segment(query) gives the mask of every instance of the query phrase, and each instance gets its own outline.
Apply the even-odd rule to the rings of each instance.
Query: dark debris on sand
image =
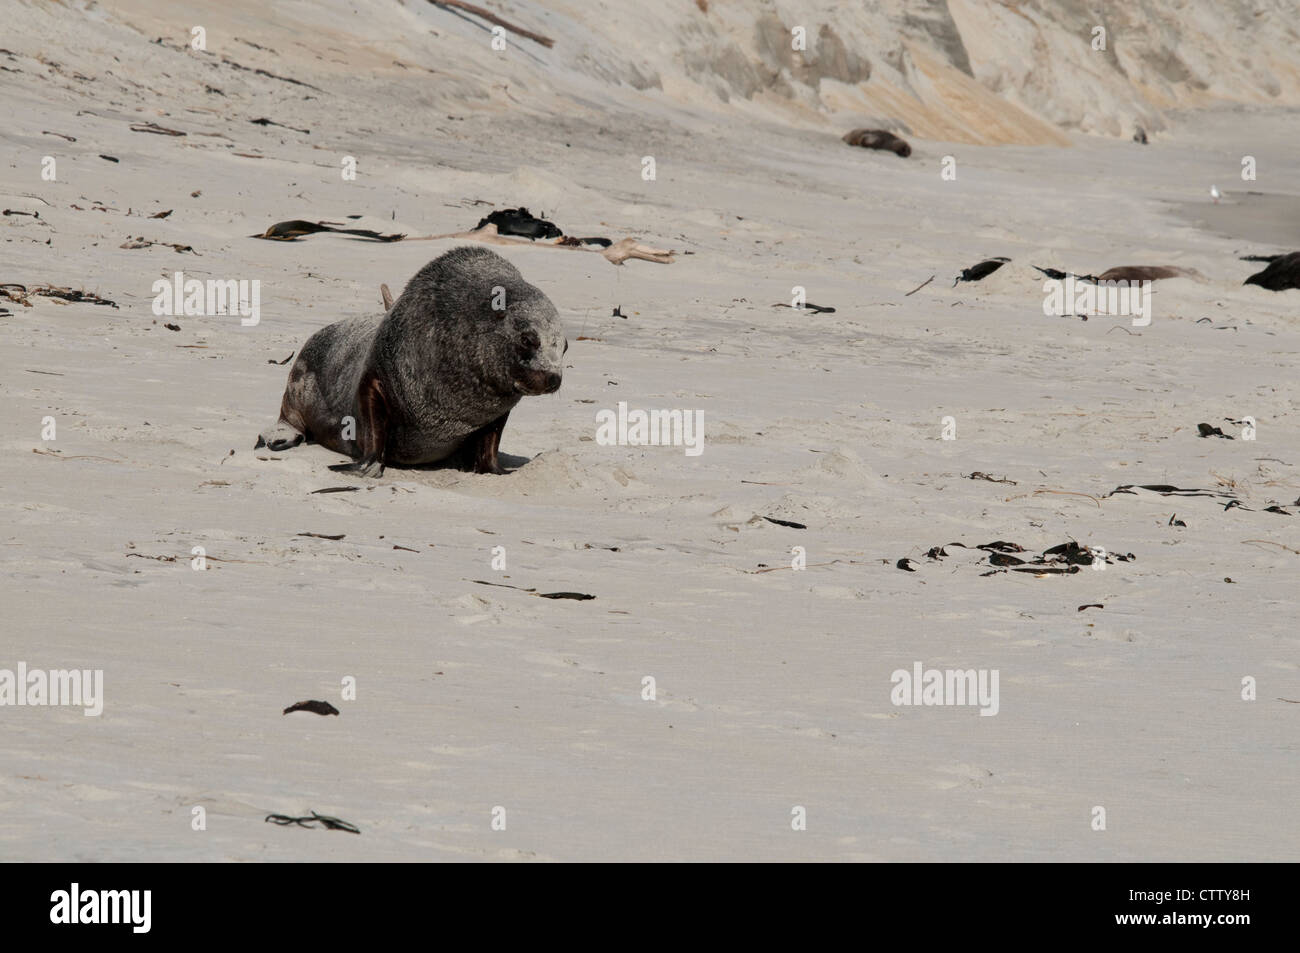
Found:
[[[963,269],[958,277],[954,280],[953,287],[963,281],[973,282],[981,280],[1011,261],[1010,258],[999,256],[984,260],[971,267]]]
[[[1136,557],[1131,553],[1115,553],[1101,547],[1089,547],[1072,540],[1048,548],[1039,553],[1034,553],[1019,544],[1002,539],[971,547],[956,541],[927,550],[926,558],[938,563],[950,556],[946,548],[955,547],[979,550],[987,553],[987,563],[982,560],[974,565],[994,567],[980,575],[987,576],[1010,571],[1033,574],[1037,576],[1075,574],[1084,566],[1112,565],[1118,562],[1132,562]],[[896,562],[896,568],[914,572],[917,564],[906,557]]]
[[[319,814],[312,810],[309,815],[298,817],[280,814],[268,814],[264,821],[283,826],[295,825],[311,829],[318,822],[323,830],[340,830],[356,834],[361,834],[359,828],[349,822],[333,817]]]
[[[250,237],[268,240],[283,241],[295,241],[305,236],[325,232],[343,234],[355,237],[382,242],[395,242],[405,238],[405,234],[385,234],[369,229],[339,227],[337,224],[323,221],[313,222],[302,220],[291,220],[274,224],[266,229],[264,233]]]
[[[284,709],[282,714],[286,715],[296,711],[305,711],[324,716],[332,715],[337,716],[341,713],[330,702],[315,700],[307,700],[298,702]]]
[[[27,307],[31,307],[30,297],[43,296],[76,303],[87,303],[118,308],[116,302],[86,291],[49,285],[28,287],[18,283],[0,283],[0,296]]]
[[[1265,260],[1270,262],[1265,269],[1245,279],[1243,285],[1256,285],[1275,292],[1291,289],[1300,289],[1300,250],[1292,253],[1273,256],[1248,256],[1247,260]]]
[[[479,230],[490,224],[495,226],[498,234],[521,237],[534,241],[538,239],[558,239],[558,245],[596,245],[602,247],[611,247],[612,240],[600,237],[582,237],[568,236],[554,223],[534,215],[525,207],[498,209],[479,220],[474,230]]]

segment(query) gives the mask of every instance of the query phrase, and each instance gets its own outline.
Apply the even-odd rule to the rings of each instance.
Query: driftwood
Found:
[[[519,35],[532,40],[548,48],[554,47],[554,40],[510,23],[481,7],[459,0],[428,0],[434,6],[459,9],[479,17]]]
[[[470,231],[427,236],[405,237],[403,241],[442,240],[455,239],[477,241],[497,245],[562,249],[600,254],[613,264],[620,265],[630,259],[645,260],[663,264],[673,263],[676,251],[653,248],[639,243],[637,239],[630,237],[617,242],[606,248],[532,241],[499,236],[495,224],[488,224],[482,228]]]
[[[584,246],[553,246],[573,248],[599,253],[613,264],[620,265],[630,258],[666,264],[673,263],[675,251],[652,248],[641,244],[634,238],[628,237],[607,248],[592,248]]]
[[[904,296],[911,296],[926,286],[933,281],[935,276],[933,274],[931,277],[911,291],[907,292]]]

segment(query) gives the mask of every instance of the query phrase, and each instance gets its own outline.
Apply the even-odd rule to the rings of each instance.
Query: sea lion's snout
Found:
[[[556,371],[524,367],[519,367],[515,369],[514,380],[515,386],[523,395],[536,396],[557,392],[561,385],[562,377],[560,373]]]
[[[537,297],[530,305],[516,314],[511,332],[508,336],[511,352],[509,357],[510,379],[516,392],[525,396],[535,396],[554,393],[561,387],[564,354],[567,344],[558,316],[550,302],[538,292]]]

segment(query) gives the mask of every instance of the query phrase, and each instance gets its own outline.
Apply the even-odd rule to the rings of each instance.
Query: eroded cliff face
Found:
[[[604,11],[582,19],[589,39],[613,51],[647,83],[683,100],[705,94],[719,102],[748,101],[797,121],[876,122],[926,137],[986,143],[1058,143],[1064,130],[1128,137],[1138,125],[1154,133],[1164,126],[1163,111],[1225,102],[1300,105],[1300,12],[1290,0],[1025,0],[885,0],[856,4],[830,0],[716,0],[662,4],[645,11],[616,0],[593,4],[555,0],[537,5],[577,18],[582,8]],[[805,50],[791,48],[797,30],[801,29]]]
[[[682,0],[479,0],[501,18],[554,39],[551,49],[509,32],[498,50],[484,21],[418,0],[315,0],[310,4],[279,4],[270,14],[260,0],[130,0],[49,4],[42,1],[10,8],[16,29],[60,57],[65,27],[89,16],[183,46],[193,23],[207,26],[215,49],[236,50],[255,67],[290,66],[359,101],[380,98],[387,104],[397,89],[418,89],[419,104],[437,109],[600,115],[610,109],[717,112],[829,131],[873,124],[921,138],[987,144],[1067,144],[1070,131],[1128,138],[1139,126],[1157,135],[1169,110],[1229,103],[1300,107],[1300,16],[1294,0]]]

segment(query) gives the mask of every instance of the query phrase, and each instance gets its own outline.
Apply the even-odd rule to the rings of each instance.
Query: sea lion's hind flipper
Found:
[[[477,473],[502,475],[506,472],[500,465],[498,455],[500,439],[509,416],[507,412],[470,434],[460,448],[459,459],[460,468]]]
[[[304,441],[305,435],[284,420],[280,420],[272,427],[260,434],[254,449],[266,448],[271,451],[276,452],[287,450],[297,446]]]
[[[361,476],[379,478],[384,471],[388,437],[388,402],[378,377],[372,371],[363,377],[358,390],[359,419],[358,423],[360,430],[357,437],[358,458],[354,463],[334,465],[329,468],[337,472],[350,472]]]
[[[376,461],[367,461],[363,460],[345,464],[338,464],[329,466],[330,471],[354,474],[358,476],[378,478],[384,473],[384,463]]]

